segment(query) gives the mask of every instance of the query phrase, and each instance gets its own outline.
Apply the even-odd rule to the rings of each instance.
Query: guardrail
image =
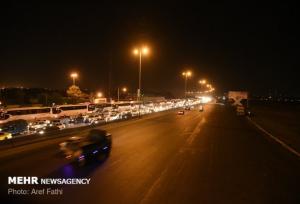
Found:
[[[54,131],[48,132],[42,135],[38,134],[39,133],[29,135],[16,137],[12,139],[8,139],[0,142],[0,150],[21,146],[30,144],[47,140],[65,136],[69,135],[78,131],[91,128],[91,126],[83,126],[81,127],[60,130],[56,130]]]
[[[129,119],[120,119],[112,121],[107,122],[103,122],[96,124],[77,127],[68,128],[60,130],[56,130],[47,132],[45,134],[41,135],[37,133],[28,135],[20,136],[16,136],[15,138],[11,139],[4,140],[0,142],[0,150],[3,150],[15,147],[24,146],[22,145],[27,145],[39,142],[57,138],[62,137],[69,136],[76,132],[90,129],[95,127],[99,127],[103,125],[115,122],[118,122],[133,119],[138,117],[133,117]]]
[[[0,151],[16,147],[33,144],[39,142],[45,141],[62,137],[70,136],[74,133],[78,132],[79,131],[87,130],[93,128],[102,126],[108,124],[117,122],[126,121],[139,118],[146,115],[150,115],[149,114],[145,114],[143,115],[138,116],[133,116],[129,118],[126,118],[109,121],[104,121],[97,124],[91,124],[83,126],[77,127],[71,127],[64,129],[51,131],[44,133],[46,134],[41,135],[37,133],[28,135],[16,136],[14,138],[1,141],[0,144]],[[166,109],[168,110],[164,110],[164,111],[173,110],[175,109]]]

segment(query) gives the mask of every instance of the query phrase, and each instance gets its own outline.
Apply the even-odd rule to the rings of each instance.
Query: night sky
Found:
[[[298,14],[296,14],[296,5],[285,3],[274,3],[264,4],[251,1],[247,4],[232,3],[227,2],[222,4],[178,4],[174,3],[166,4],[100,4],[77,3],[61,4],[28,4],[12,3],[1,6],[0,86],[12,86],[39,87],[64,89],[72,83],[69,75],[71,71],[77,71],[80,75],[78,82],[80,87],[95,90],[108,91],[109,70],[111,70],[112,90],[119,86],[126,85],[131,91],[136,90],[138,82],[138,59],[132,55],[132,50],[135,46],[143,43],[149,45],[152,54],[143,59],[143,89],[147,92],[160,91],[170,91],[176,95],[183,92],[184,81],[180,73],[185,69],[190,68],[194,74],[193,78],[189,82],[190,89],[196,86],[196,82],[202,78],[206,78],[221,92],[231,90],[248,90],[253,93],[266,93],[270,91],[275,92],[296,95],[300,96],[300,89],[297,82],[299,77],[296,73],[299,67]]]

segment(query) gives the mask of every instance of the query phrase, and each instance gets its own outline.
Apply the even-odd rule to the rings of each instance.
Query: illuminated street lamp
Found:
[[[73,85],[75,85],[75,81],[77,77],[78,79],[78,74],[75,72],[73,72],[73,74],[72,72],[70,76],[73,80]]]
[[[186,71],[181,74],[185,77],[185,97],[186,99],[187,85],[187,79],[192,76],[192,72],[190,71]]]
[[[199,80],[199,83],[202,85],[206,84],[206,80],[204,78],[203,80]]]
[[[101,98],[103,96],[102,92],[98,92],[97,95],[98,98]]]
[[[120,92],[120,88],[119,87],[117,91],[118,101],[119,101]],[[127,88],[125,87],[123,87],[122,90],[123,93],[126,93],[127,92]]]
[[[139,56],[139,82],[138,84],[137,97],[139,101],[141,98],[141,79],[142,63],[142,55],[146,55],[150,52],[149,51],[148,47],[144,47],[146,46],[138,48],[137,48],[133,50],[133,54],[137,56]]]
[[[200,80],[199,79],[199,83],[201,86],[201,90],[203,90],[203,85],[204,85],[208,82],[204,79]]]

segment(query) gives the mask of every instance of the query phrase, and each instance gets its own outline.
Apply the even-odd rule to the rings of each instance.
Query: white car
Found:
[[[37,129],[41,129],[46,127],[49,123],[48,121],[40,120],[42,121],[38,121],[29,123],[29,128],[32,129],[36,130]]]
[[[137,110],[132,110],[131,113],[133,117],[138,116],[139,115],[139,111]]]
[[[87,119],[87,121],[91,124],[97,124],[102,120],[103,120],[102,116],[98,115],[100,116],[94,115],[96,116],[89,116]]]
[[[64,124],[62,124],[60,120],[52,120],[50,124],[50,126],[55,126],[59,128],[59,129],[63,129],[67,126]]]
[[[112,111],[114,112],[110,112],[110,114],[105,117],[105,120],[106,122],[115,120],[120,119],[120,114],[118,112]]]

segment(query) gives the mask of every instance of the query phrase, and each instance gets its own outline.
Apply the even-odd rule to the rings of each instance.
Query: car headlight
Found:
[[[84,160],[85,158],[85,156],[83,154],[79,156],[78,159],[80,161]]]
[[[62,147],[66,146],[66,142],[63,142],[58,145],[61,147]]]

